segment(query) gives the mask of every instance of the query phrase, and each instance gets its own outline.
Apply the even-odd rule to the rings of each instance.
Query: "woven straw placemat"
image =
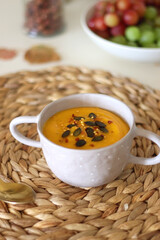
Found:
[[[134,164],[127,165],[122,174],[114,181],[106,185],[94,188],[86,189],[82,189],[68,185],[57,179],[47,166],[46,162],[40,149],[26,146],[15,140],[11,135],[9,129],[9,124],[12,119],[18,116],[27,115],[37,115],[48,103],[64,96],[76,93],[96,92],[106,94],[117,98],[128,104],[134,113],[137,126],[154,132],[160,135],[160,91],[149,88],[131,79],[117,77],[105,71],[99,70],[91,70],[87,68],[81,68],[69,66],[58,66],[46,70],[34,72],[24,71],[0,77],[0,177],[5,180],[11,180],[15,182],[22,182],[31,186],[36,191],[36,199],[34,204],[20,205],[7,204],[0,201],[0,239],[15,240],[19,239],[26,240],[32,240],[36,239],[41,240],[51,239],[56,240],[102,240],[106,239],[113,240],[134,239],[155,240],[160,239],[160,165],[149,166],[133,165]],[[159,150],[157,146],[147,139],[139,137],[133,140],[132,150],[132,154],[139,156],[151,157],[158,154]],[[33,138],[38,138],[37,134],[36,125],[32,124],[28,125],[24,124],[19,126],[20,131],[28,137]]]

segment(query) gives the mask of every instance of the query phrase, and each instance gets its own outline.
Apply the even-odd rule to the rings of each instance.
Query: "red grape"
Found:
[[[139,0],[137,1],[142,2],[146,5],[146,0]],[[136,3],[134,2],[138,0],[131,0],[131,3]]]
[[[94,17],[99,17],[104,16],[105,12],[102,10],[96,10],[94,14]]]
[[[93,31],[95,30],[95,17],[91,17],[93,18],[89,19],[88,23],[88,27]]]
[[[119,19],[122,19],[124,13],[125,12],[117,9],[116,11],[117,15],[121,18]]]
[[[105,39],[108,39],[109,38],[109,34],[108,30],[104,30],[106,31],[95,31],[96,34],[101,37]]]
[[[95,29],[98,30],[103,31],[107,29],[107,27],[104,21],[104,18],[102,17],[99,17],[95,18],[94,22],[95,20]]]
[[[103,0],[98,2],[97,2],[95,6],[96,10],[103,11],[105,11],[107,2]]]
[[[136,11],[137,11],[137,12],[141,18],[142,17],[143,17],[145,13],[146,9],[146,7],[144,3],[139,1],[140,0],[136,0],[136,2],[135,0],[132,6],[132,9]]]
[[[158,0],[145,0],[145,3],[149,5],[151,5],[160,6],[160,1]]]
[[[111,13],[115,12],[116,8],[115,4],[110,2],[107,2],[106,9],[106,13]]]
[[[130,8],[131,4],[130,0],[117,0],[116,4],[117,8],[118,9],[124,11]]]
[[[124,35],[125,31],[125,27],[126,28],[124,24],[122,23],[120,23],[120,24],[116,26],[111,28],[110,32],[112,36],[115,36]]]
[[[138,14],[135,10],[130,9],[126,11],[125,11],[123,16],[123,20],[126,25],[134,25],[138,23],[139,19],[139,15]]]
[[[115,13],[107,13],[106,15],[105,13],[104,20],[105,24],[109,27],[114,27],[118,25],[120,21],[120,20],[119,16]]]

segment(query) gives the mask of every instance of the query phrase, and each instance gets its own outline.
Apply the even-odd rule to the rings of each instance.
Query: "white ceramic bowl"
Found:
[[[87,25],[88,20],[90,19],[93,14],[95,2],[93,1],[86,9],[82,15],[81,20],[81,24],[84,31],[91,40],[97,45],[105,51],[116,56],[124,59],[137,61],[142,62],[160,62],[160,48],[148,48],[132,47],[119,44],[111,42],[111,41],[104,39],[93,32],[91,31]]]
[[[112,97],[101,94],[85,93],[67,96],[65,97],[53,102],[46,106],[38,116],[21,116],[12,120],[10,124],[10,130],[13,136],[19,141],[30,146],[42,148],[44,155],[49,167],[56,176],[63,181],[71,185],[81,187],[95,187],[111,181],[117,177],[122,171],[127,163],[129,162],[147,165],[151,165],[160,163],[160,152],[156,157],[148,158],[136,157],[130,154],[131,147],[133,138],[137,136],[142,136],[147,138],[156,143],[160,147],[160,137],[152,132],[142,129],[136,127],[133,114],[126,104]],[[79,149],[72,149],[63,147],[52,142],[45,137],[42,130],[45,122],[57,112],[70,108],[79,107],[85,107],[83,106],[98,107],[112,111],[124,119],[128,124],[130,128],[129,132],[121,139],[117,142],[109,146],[95,149],[89,149],[85,150]],[[24,136],[17,130],[16,126],[23,123],[37,123],[37,130],[40,137],[40,141],[35,141]]]

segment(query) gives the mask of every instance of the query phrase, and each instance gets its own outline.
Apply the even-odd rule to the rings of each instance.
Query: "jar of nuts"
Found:
[[[62,29],[63,24],[62,13],[62,0],[25,0],[25,21],[24,26],[26,30],[27,33],[33,37],[38,35],[43,36],[49,36],[54,34],[58,32]]]

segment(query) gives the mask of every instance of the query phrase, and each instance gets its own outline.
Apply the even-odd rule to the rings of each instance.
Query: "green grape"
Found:
[[[160,40],[158,40],[157,43],[157,47],[160,48]]]
[[[147,43],[149,44],[145,43],[147,44],[143,44],[143,47],[148,48],[157,48],[157,44],[155,43]]]
[[[158,40],[160,40],[160,27],[157,27],[154,29],[155,33],[155,38]]]
[[[140,39],[141,34],[139,28],[135,26],[129,26],[131,27],[127,27],[125,33],[126,38],[130,41],[136,41]]]
[[[152,20],[156,18],[158,14],[158,12],[156,8],[152,6],[148,6],[146,9],[145,14],[145,18],[148,19]]]
[[[158,16],[157,18],[156,16],[155,22],[154,22],[157,27],[160,27],[160,16]]]
[[[138,47],[138,44],[136,42],[132,42],[130,41],[126,44],[129,46],[134,47]]]
[[[152,30],[153,28],[153,26],[149,23],[145,22],[143,23],[142,23],[138,26],[140,30],[141,31]]]
[[[150,44],[154,42],[156,37],[155,38],[155,33],[153,31],[147,30],[149,31],[145,31],[141,33],[141,36],[139,42],[142,46],[148,44]]]
[[[111,42],[112,40],[114,43],[123,44],[121,45],[126,45],[127,43],[125,37],[120,35],[121,36],[118,36],[111,38]]]

